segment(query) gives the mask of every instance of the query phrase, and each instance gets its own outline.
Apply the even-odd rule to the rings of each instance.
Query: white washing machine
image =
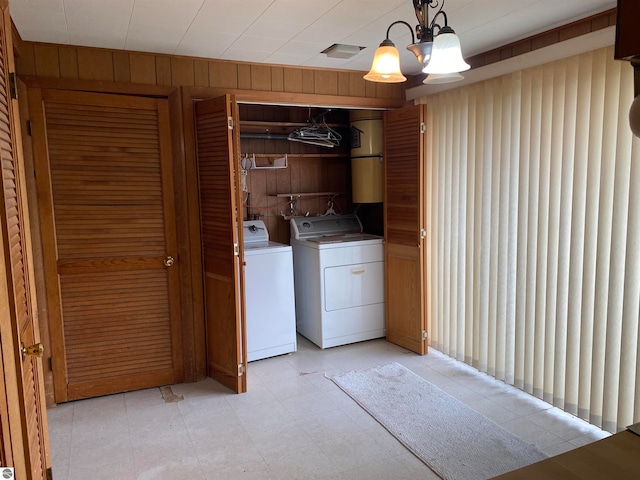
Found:
[[[297,327],[299,333],[320,347],[325,348],[378,338],[385,337],[384,272],[384,257],[382,237],[362,233],[362,226],[357,216],[353,214],[291,218],[291,243],[293,248]]]
[[[292,250],[291,246],[269,241],[268,231],[263,221],[244,221],[243,224],[244,240],[245,280],[247,352],[247,361],[253,361],[296,351],[297,347]]]

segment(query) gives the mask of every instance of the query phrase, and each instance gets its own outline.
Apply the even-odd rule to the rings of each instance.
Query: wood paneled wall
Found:
[[[239,111],[242,155],[257,155],[256,163],[266,163],[261,154],[279,157],[288,154],[288,167],[281,169],[251,169],[247,171],[247,192],[244,196],[245,202],[245,219],[261,218],[265,222],[272,241],[288,244],[290,236],[289,223],[280,213],[289,214],[289,200],[276,194],[295,193],[334,192],[339,194],[335,200],[334,210],[344,213],[351,211],[351,180],[349,122],[349,112],[345,110],[332,110],[298,107],[281,107],[264,105],[242,104]],[[342,138],[338,146],[331,148],[307,145],[278,138],[243,138],[244,124],[252,121],[273,122],[273,127],[265,126],[275,134],[281,122],[305,125],[310,119],[321,115],[326,112],[324,119]],[[317,215],[327,212],[329,196],[313,195],[298,198],[296,208],[299,214]],[[281,135],[291,132],[294,127],[282,127]]]
[[[23,92],[32,87],[163,97],[169,98],[171,116],[178,232],[179,254],[182,261],[181,278],[184,366],[184,378],[188,381],[198,380],[205,375],[204,312],[197,178],[193,124],[193,101],[233,92],[239,102],[311,105],[329,105],[353,108],[395,108],[405,104],[404,85],[366,83],[362,77],[364,72],[288,67],[105,49],[27,42],[22,41],[14,27],[13,37],[19,78],[24,81]],[[314,191],[318,189],[344,191],[349,184],[349,158],[294,159],[286,171],[251,172],[251,187],[257,194],[253,201],[257,204],[260,194],[267,196],[273,191],[274,179],[284,189]],[[268,221],[275,241],[288,242],[288,225],[275,211]],[[43,361],[48,404],[53,404],[52,373],[47,357]],[[43,302],[39,305],[43,340],[48,341],[47,304]],[[327,204],[319,199],[313,207],[301,202],[301,209],[318,211]],[[22,94],[20,101],[22,110],[27,111],[26,94]],[[27,157],[32,146],[29,138],[25,138],[25,150]],[[36,204],[37,193],[32,189],[29,193],[31,203]],[[268,202],[281,201],[273,197],[268,197]],[[340,199],[343,208],[349,199]],[[37,290],[40,297],[43,290],[41,284]],[[34,215],[36,232],[39,226]],[[25,123],[30,119],[26,116],[21,120]]]
[[[385,98],[399,100],[404,99],[404,86],[396,84],[383,84],[367,82],[362,78],[364,72],[290,67],[262,64],[254,64],[228,61],[92,48],[24,42],[16,38],[18,75],[79,80],[87,80],[169,86],[185,86],[219,88],[231,90],[245,90],[372,98]]]

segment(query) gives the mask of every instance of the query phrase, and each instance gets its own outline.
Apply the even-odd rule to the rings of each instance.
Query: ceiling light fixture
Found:
[[[445,0],[413,0],[415,13],[419,23],[415,28],[415,37],[411,25],[404,21],[395,21],[388,27],[385,40],[381,43],[375,53],[371,70],[364,76],[365,80],[384,83],[396,83],[406,81],[406,77],[402,73],[400,69],[399,52],[389,37],[391,28],[397,24],[404,24],[410,29],[412,37],[412,43],[405,48],[415,54],[418,61],[421,65],[423,73],[436,74],[444,74],[455,73],[467,70],[471,67],[463,59],[459,40],[452,28],[448,26],[447,14],[443,11]],[[428,19],[428,8],[438,9],[430,23]],[[445,21],[442,26],[435,22],[440,16]]]

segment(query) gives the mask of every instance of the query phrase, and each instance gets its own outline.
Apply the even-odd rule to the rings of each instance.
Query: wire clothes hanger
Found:
[[[334,201],[335,195],[333,195],[329,200],[327,203],[327,208],[326,212],[322,215],[320,216],[324,216],[337,215],[336,211],[334,209]]]
[[[287,139],[292,141],[331,148],[339,146],[342,136],[337,132],[326,124],[325,117],[326,114],[332,110],[328,109],[310,120],[311,125],[299,128],[290,133]]]

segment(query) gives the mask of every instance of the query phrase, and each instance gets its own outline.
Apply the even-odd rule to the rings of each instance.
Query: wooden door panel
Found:
[[[30,346],[39,342],[39,335],[33,286],[33,270],[26,191],[20,137],[17,101],[11,98],[9,72],[14,72],[11,41],[11,23],[6,0],[0,0],[0,178],[3,193],[0,197],[0,255],[5,273],[0,282],[0,358],[2,376],[2,393],[3,399],[0,403],[0,440],[0,465],[15,466],[17,477],[29,480],[43,480],[50,464],[44,402],[41,360],[36,356],[21,356],[21,345]]]
[[[384,117],[385,144],[384,151],[385,179],[384,222],[385,226],[386,316],[386,334],[388,340],[420,354],[427,353],[427,343],[423,334],[426,330],[424,241],[420,232],[425,227],[424,182],[424,106],[419,105],[385,112]]]
[[[246,391],[246,377],[240,369],[246,366],[246,349],[244,305],[244,280],[241,267],[242,243],[242,219],[237,209],[241,207],[239,169],[239,135],[232,125],[238,125],[238,117],[235,99],[231,95],[197,102],[195,108],[196,137],[199,181],[201,231],[203,249],[207,340],[207,374],[238,393]]]
[[[6,385],[5,378],[7,374],[5,371],[3,349],[1,341],[0,343],[0,390],[4,394],[0,396],[0,465],[13,465],[12,450],[10,433],[9,410],[7,402]],[[3,315],[7,312],[0,310],[0,315]],[[5,288],[1,288],[3,294],[5,292]],[[1,300],[5,300],[3,296]]]
[[[40,453],[45,451],[45,437],[41,424],[43,417],[43,410],[41,402],[42,374],[38,367],[39,358],[34,357],[27,357],[23,362],[22,366],[23,372],[23,383],[24,399],[25,405],[32,406],[35,408],[24,408],[26,428],[29,433],[27,436],[29,444],[29,457],[32,477],[35,479],[45,478],[47,466],[45,456]],[[21,341],[26,345],[32,345],[36,342],[34,337],[24,336]]]
[[[65,273],[60,275],[61,296],[65,322],[64,335],[69,394],[71,398],[89,397],[126,390],[144,388],[172,383],[174,378],[172,349],[167,347],[167,339],[171,339],[170,306],[166,294],[168,290],[167,277],[164,267],[147,270],[102,271],[99,275],[92,273]],[[119,377],[115,383],[113,377]]]
[[[164,265],[168,255],[178,262],[170,137],[167,100],[138,97],[31,89],[30,104],[35,136],[47,145],[35,151],[44,244],[56,246],[44,251],[52,337],[55,396],[57,402],[173,383],[182,379],[182,363],[178,269]]]
[[[421,155],[423,154],[421,146],[422,136],[420,132],[420,111],[417,106],[385,112],[385,179],[386,189],[385,206],[386,218],[385,225],[386,229],[385,240],[389,243],[417,247],[420,243],[420,229],[422,225],[421,215],[423,210],[422,201],[422,168]]]
[[[425,343],[422,338],[423,322],[423,292],[421,288],[421,257],[416,248],[400,245],[388,244],[385,258],[388,280],[387,295],[389,299],[387,314],[387,340],[421,354]]]
[[[143,257],[156,256],[160,261],[164,259],[166,248],[165,241],[162,235],[164,231],[164,216],[161,208],[132,205],[88,205],[76,204],[70,205],[56,204],[56,225],[59,239],[58,248],[59,257],[62,264],[69,259],[86,259],[118,256],[127,257]]]

